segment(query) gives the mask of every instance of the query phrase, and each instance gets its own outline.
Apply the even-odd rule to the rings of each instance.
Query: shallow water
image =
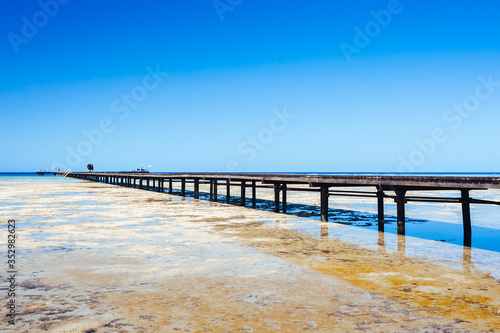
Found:
[[[407,237],[397,237],[392,217],[394,205],[387,202],[386,213],[388,217],[385,235],[376,231],[375,205],[371,200],[333,197],[330,204],[332,223],[320,223],[318,216],[302,217],[197,200],[165,194],[55,177],[1,177],[0,182],[0,199],[2,221],[15,218],[17,222],[19,275],[18,282],[19,321],[15,328],[20,332],[43,330],[62,332],[93,330],[97,332],[174,330],[193,331],[233,331],[237,330],[286,331],[309,330],[322,332],[362,330],[385,331],[486,331],[500,327],[499,251],[495,247],[499,225],[494,208],[473,208],[473,249],[460,247],[460,207],[432,205],[408,205]],[[289,202],[311,206],[318,205],[319,195],[301,192],[289,195]],[[259,199],[272,200],[272,191],[259,190]],[[295,214],[314,212],[315,208],[293,211]]]

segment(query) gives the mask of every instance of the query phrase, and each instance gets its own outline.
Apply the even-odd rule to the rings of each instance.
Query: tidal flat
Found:
[[[15,298],[17,306],[16,325],[7,325],[6,308],[2,307],[2,330],[17,332],[287,332],[307,331],[322,332],[372,331],[377,332],[494,332],[500,330],[500,284],[497,272],[500,258],[494,248],[470,249],[448,242],[409,236],[401,238],[389,232],[385,234],[353,224],[323,223],[307,216],[306,210],[284,214],[148,191],[58,177],[35,178],[0,178],[0,203],[3,227],[8,219],[16,219],[16,264],[18,272]],[[289,196],[289,202],[317,206],[318,197],[301,192]],[[2,303],[7,302],[6,263],[0,271]],[[349,199],[342,198],[330,204],[350,212]],[[258,198],[271,198],[272,192],[259,188]],[[455,207],[444,212],[454,216]],[[7,239],[6,229],[2,228],[2,239]]]

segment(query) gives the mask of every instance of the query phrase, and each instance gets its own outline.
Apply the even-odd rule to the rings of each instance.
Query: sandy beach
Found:
[[[381,332],[496,332],[500,327],[500,282],[489,270],[480,269],[471,261],[439,260],[409,255],[411,241],[379,234],[376,245],[364,247],[332,235],[345,226],[306,218],[165,194],[55,177],[24,180],[1,180],[0,197],[3,224],[9,218],[17,221],[18,270],[16,300],[18,305],[16,325],[8,325],[5,316],[6,308],[2,307],[2,330],[17,332],[290,332],[304,331],[324,332],[370,331]],[[290,196],[290,201],[313,205],[317,199],[305,192]],[[259,198],[273,195],[261,188]],[[399,251],[390,247],[391,242],[400,246]],[[2,284],[6,279],[5,270],[1,270]],[[2,299],[6,300],[6,289],[2,286]],[[305,232],[296,225],[310,226]],[[401,242],[405,243],[407,251],[401,251]],[[429,249],[440,244],[429,242]],[[464,250],[464,258],[472,254]]]

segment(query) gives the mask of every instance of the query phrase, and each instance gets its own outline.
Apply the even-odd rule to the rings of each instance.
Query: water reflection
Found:
[[[385,243],[385,233],[383,231],[379,231],[378,234],[378,251],[382,253],[386,252]]]
[[[471,247],[467,246],[464,246],[463,249],[463,273],[468,275],[472,274],[472,270],[474,267],[474,263],[473,265],[472,258]]]
[[[338,240],[380,253],[394,256],[398,258],[422,258],[435,264],[453,268],[466,274],[471,274],[475,271],[489,272],[495,278],[500,279],[500,255],[496,252],[438,241],[433,241],[407,235],[397,235],[390,233],[333,223],[319,223],[308,219],[289,216],[271,220],[280,231],[285,224],[290,229],[296,230],[319,240]]]
[[[322,223],[321,226],[321,239],[328,239],[329,237],[328,225],[326,223]]]
[[[403,256],[406,257],[406,236],[404,235],[397,235],[397,244],[398,254]]]

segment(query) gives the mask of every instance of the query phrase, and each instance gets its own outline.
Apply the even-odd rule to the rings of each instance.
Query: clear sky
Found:
[[[379,172],[412,171],[419,172],[500,171],[500,3],[496,1],[455,1],[399,0],[382,1],[156,0],[128,1],[58,0],[24,1],[7,0],[0,2],[0,171],[31,171],[53,167],[85,171],[87,163],[93,163],[96,170],[128,170],[151,165],[150,171],[214,171]]]

